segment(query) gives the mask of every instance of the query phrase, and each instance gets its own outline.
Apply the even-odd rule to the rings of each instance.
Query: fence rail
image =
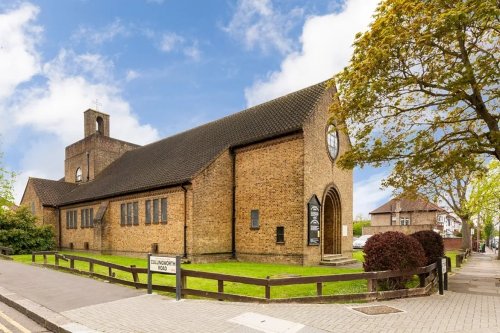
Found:
[[[183,298],[188,295],[222,300],[246,302],[310,302],[343,301],[375,300],[425,295],[436,285],[437,263],[429,265],[412,270],[400,271],[386,271],[351,273],[345,274],[280,278],[258,278],[239,276],[217,273],[181,269],[182,287]],[[147,284],[140,281],[139,274],[147,274],[147,268],[140,268],[133,265],[128,267],[92,258],[73,255],[64,255],[54,251],[32,252],[32,262],[36,263],[36,256],[43,256],[43,265],[52,268],[83,274],[134,287],[138,289],[147,289]],[[348,281],[367,280],[367,292],[363,293],[336,295],[324,295],[323,290],[324,283]],[[298,285],[303,284],[316,284],[316,295],[286,298],[271,298],[271,287]],[[409,289],[389,291],[377,291],[377,281],[397,277],[408,277],[419,275],[419,287]],[[224,282],[231,282],[264,287],[264,297],[231,294],[224,291]],[[217,292],[189,288],[188,277],[217,281]],[[170,292],[175,292],[175,286],[153,285],[154,290]],[[131,280],[127,280],[116,277],[116,271],[131,273]],[[75,269],[75,262],[83,262],[88,263],[88,270]],[[107,268],[107,275],[96,272],[94,266],[101,266]],[[54,264],[48,264],[47,256],[54,256]],[[60,265],[60,261],[69,261],[69,267]]]

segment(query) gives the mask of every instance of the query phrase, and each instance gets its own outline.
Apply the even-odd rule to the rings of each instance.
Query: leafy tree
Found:
[[[413,159],[409,159],[396,162],[392,174],[383,182],[383,186],[389,186],[403,192],[407,195],[413,194],[423,196],[434,202],[443,202],[462,220],[462,248],[466,248],[470,247],[470,222],[474,212],[470,210],[469,198],[474,177],[480,177],[484,172],[483,161],[479,158],[464,158],[460,159],[454,154],[461,149],[453,147],[445,155],[435,152],[429,155],[427,160],[422,161],[417,165]]]
[[[356,36],[353,55],[349,65],[335,77],[339,98],[332,106],[333,120],[339,124],[345,124],[353,141],[352,149],[340,158],[340,165],[348,168],[369,163],[376,166],[388,161],[412,159],[414,165],[426,160],[430,154],[442,153],[455,158],[452,164],[465,156],[480,155],[500,159],[499,105],[500,41],[500,4],[495,0],[385,0],[378,7],[369,31]],[[457,154],[451,154],[448,149],[452,146],[461,148]]]
[[[10,171],[3,167],[2,162],[2,154],[0,151],[0,210],[2,210],[4,206],[11,206],[14,201],[13,193],[13,189],[15,173]]]
[[[357,220],[353,222],[353,236],[354,236],[358,237],[362,235],[362,231],[363,227],[371,226],[369,225],[371,224],[370,220]]]
[[[15,211],[9,210],[0,210],[0,245],[7,246],[13,248],[15,254],[29,253],[33,251],[41,251],[54,249],[55,243],[54,229],[50,226],[36,226],[36,217],[25,207],[21,207]]]

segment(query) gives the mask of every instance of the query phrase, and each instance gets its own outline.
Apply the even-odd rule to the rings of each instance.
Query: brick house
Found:
[[[334,163],[336,158],[350,147],[348,138],[329,123],[328,109],[332,99],[332,89],[328,90],[325,83],[321,83],[147,145],[139,146],[109,137],[110,117],[104,113],[89,109],[84,114],[84,138],[66,148],[65,177],[59,181],[29,178],[21,203],[31,208],[41,223],[55,226],[59,248],[136,255],[151,252],[172,255],[180,255],[198,262],[235,258],[239,260],[316,264],[330,254],[352,257],[352,171],[339,170]]]
[[[422,230],[438,230],[439,215],[446,214],[445,210],[423,198],[406,198],[403,196],[398,198],[393,199],[374,210],[370,213],[371,219],[371,223],[369,227],[363,227],[363,235],[372,235],[376,233],[388,231],[398,231],[409,234]]]

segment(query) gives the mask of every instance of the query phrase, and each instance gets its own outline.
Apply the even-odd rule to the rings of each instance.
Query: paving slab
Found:
[[[60,272],[47,268],[43,268],[19,263],[12,261],[8,261],[0,260],[0,286],[56,312],[60,312],[94,304],[98,304],[139,295],[144,294],[144,291],[140,291],[130,288],[103,282],[87,277]]]

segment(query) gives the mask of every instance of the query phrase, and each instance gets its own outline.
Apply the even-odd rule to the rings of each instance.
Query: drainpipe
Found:
[[[183,247],[183,257],[186,258],[187,258],[187,189],[184,184],[180,186],[183,190],[184,194],[184,219],[183,238],[184,242]]]
[[[229,152],[231,156],[232,164],[232,213],[231,236],[231,252],[232,254],[231,256],[234,260],[236,257],[236,211],[235,207],[236,203],[236,165],[235,152],[231,149],[230,148]]]
[[[62,244],[62,234],[61,217],[61,212],[59,207],[55,207],[56,211],[57,211],[58,225],[58,248],[60,251]]]
[[[87,162],[87,183],[89,180],[89,170],[90,166],[89,157],[89,152],[86,152]]]

